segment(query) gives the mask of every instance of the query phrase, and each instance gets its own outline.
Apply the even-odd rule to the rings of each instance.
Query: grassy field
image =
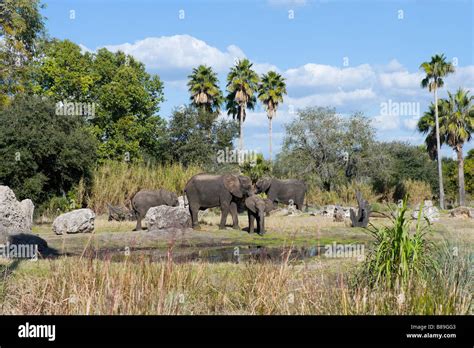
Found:
[[[334,222],[329,218],[310,216],[272,216],[266,219],[268,232],[265,236],[250,235],[246,232],[229,229],[217,231],[218,215],[209,214],[203,218],[201,230],[176,233],[132,232],[134,222],[107,222],[104,217],[97,218],[95,234],[54,236],[49,225],[35,226],[35,232],[47,240],[50,246],[70,255],[53,259],[45,259],[37,261],[2,261],[1,268],[3,276],[0,284],[1,310],[2,314],[470,314],[473,308],[472,255],[474,220],[453,219],[444,214],[439,222],[435,223],[429,239],[442,246],[444,252],[437,256],[439,263],[437,269],[422,279],[413,279],[408,287],[382,288],[371,288],[355,277],[363,264],[359,259],[320,256],[292,261],[290,254],[282,254],[283,262],[248,261],[239,263],[198,261],[179,263],[173,262],[173,254],[181,250],[236,245],[243,246],[256,245],[285,250],[283,246],[305,246],[338,243],[359,243],[370,247],[371,239],[363,229],[349,227],[348,222]],[[161,262],[151,262],[147,256],[125,258],[118,262],[111,257],[100,258],[84,253],[85,249],[121,250],[128,244],[132,250],[147,248],[162,249],[168,256]],[[374,226],[389,224],[388,219],[372,219]],[[240,226],[246,226],[246,216],[240,216]],[[455,258],[451,251],[456,248]]]

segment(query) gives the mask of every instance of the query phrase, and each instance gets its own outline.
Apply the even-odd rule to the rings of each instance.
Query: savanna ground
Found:
[[[435,271],[422,279],[413,280],[408,287],[370,288],[355,276],[363,265],[359,258],[316,256],[298,257],[288,252],[290,247],[300,250],[330,244],[363,244],[368,251],[373,239],[363,228],[351,228],[348,221],[336,222],[321,216],[271,216],[266,218],[267,234],[261,236],[231,229],[217,230],[219,215],[211,213],[201,218],[201,230],[180,232],[132,232],[135,222],[109,222],[104,215],[97,218],[95,232],[91,234],[57,236],[52,232],[50,223],[36,226],[33,231],[48,241],[49,246],[56,249],[62,256],[35,261],[2,261],[3,275],[1,285],[2,313],[7,314],[469,314],[472,310],[472,257],[474,241],[474,219],[450,218],[447,213],[443,213],[439,222],[434,223],[428,237],[436,246],[440,261]],[[244,254],[258,246],[274,255],[274,250],[281,256],[271,261],[252,258],[216,260],[211,259],[206,251],[220,249]],[[371,218],[372,225],[379,227],[390,222],[388,218]],[[239,215],[240,227],[247,226],[246,215]]]

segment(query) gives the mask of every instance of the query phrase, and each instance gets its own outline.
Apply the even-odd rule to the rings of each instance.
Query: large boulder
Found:
[[[149,231],[154,230],[160,229],[177,228],[189,228],[192,226],[191,217],[189,213],[188,209],[183,208],[179,207],[172,207],[164,205],[159,206],[150,208],[146,214],[145,219],[145,223]]]
[[[9,229],[25,231],[31,231],[33,219],[34,206],[31,200],[27,199],[20,202],[16,199],[14,192],[7,186],[0,186],[0,222],[5,228]]]
[[[425,201],[424,202],[421,217],[424,218],[429,219],[427,220],[431,223],[432,222],[439,221],[440,215],[439,210],[433,205],[432,201],[428,200],[427,200]],[[420,211],[420,204],[417,204],[414,209],[412,213],[412,217],[413,219],[417,219]]]
[[[72,211],[61,215],[57,217],[54,221],[52,226],[53,230],[56,234],[61,235],[65,233],[69,234],[78,233],[88,233],[94,231],[95,213],[90,209],[85,208]]]
[[[474,208],[472,208],[460,206],[454,209],[450,212],[450,216],[452,217],[459,218],[473,218],[474,220]]]
[[[179,205],[178,206],[182,208],[186,208],[186,200],[184,196],[180,196],[178,197],[178,201]]]

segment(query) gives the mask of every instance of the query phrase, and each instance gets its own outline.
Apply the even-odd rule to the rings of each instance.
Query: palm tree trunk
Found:
[[[456,149],[458,160],[458,174],[459,196],[459,202],[460,206],[465,206],[465,191],[464,170],[464,166],[463,151],[462,146],[457,146]]]
[[[240,129],[239,140],[239,148],[241,152],[243,149],[243,111],[244,109],[242,105],[240,107],[239,118],[240,120],[239,125]]]
[[[442,173],[442,166],[441,149],[440,138],[439,125],[438,108],[437,87],[435,84],[434,88],[435,110],[436,137],[437,147],[437,159],[438,165],[439,187],[439,195],[440,205],[441,209],[444,209],[445,205],[444,204],[444,189]]]
[[[272,162],[272,118],[269,118],[269,154],[270,162]]]

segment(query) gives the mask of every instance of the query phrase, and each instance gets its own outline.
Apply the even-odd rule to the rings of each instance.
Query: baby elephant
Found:
[[[257,232],[261,235],[265,234],[264,219],[266,214],[273,210],[273,202],[268,199],[264,199],[256,195],[253,195],[245,199],[245,205],[248,211],[249,227],[249,233],[254,233],[254,220],[257,219]]]
[[[142,190],[135,194],[132,200],[132,207],[137,219],[137,222],[135,230],[142,230],[141,221],[145,216],[148,210],[152,207],[163,205],[171,206],[175,207],[179,205],[179,203],[177,195],[164,189],[161,189],[157,191]]]

